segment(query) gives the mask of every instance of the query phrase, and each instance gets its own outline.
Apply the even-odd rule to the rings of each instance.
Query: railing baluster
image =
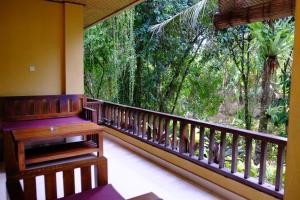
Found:
[[[275,189],[276,191],[280,191],[282,188],[282,179],[283,171],[283,167],[285,152],[285,146],[280,144],[279,146],[278,144],[277,161],[276,177],[275,180]]]
[[[151,140],[151,116],[152,116],[149,112],[148,116],[148,120],[147,135],[147,140]]]
[[[196,128],[194,124],[191,124],[190,136],[189,145],[189,149],[190,157],[194,156],[195,139],[195,128]]]
[[[179,149],[179,153],[187,153],[188,147],[188,124],[182,121],[180,123],[180,134]]]
[[[177,140],[177,120],[173,120],[173,126],[172,141],[172,150],[175,150],[177,145],[176,146]]]
[[[262,141],[261,144],[260,162],[259,177],[259,183],[260,185],[264,184],[265,178],[266,165],[267,153],[267,143],[266,141]]]
[[[159,121],[158,134],[158,141],[160,145],[162,143],[162,139],[164,138],[162,138],[163,128],[163,123],[164,119],[161,117],[159,117]]]
[[[117,107],[115,107],[115,126],[118,127],[119,127],[119,108]]]
[[[147,114],[145,113],[143,113],[143,117],[142,132],[142,137],[143,139],[147,130],[147,126],[146,128],[147,124]]]
[[[157,116],[155,115],[153,115],[153,125],[152,138],[154,143],[156,141],[157,129],[156,120],[157,122]]]
[[[211,164],[213,161],[214,156],[214,152],[215,136],[215,131],[214,129],[210,129],[209,140],[209,153],[208,160],[208,164]]]
[[[220,148],[219,163],[219,167],[220,169],[224,168],[225,161],[225,157],[226,143],[226,132],[222,131],[221,133],[220,144]]]
[[[129,110],[127,109],[125,109],[125,130],[128,131],[129,127]]]
[[[170,123],[170,119],[166,119],[165,122],[165,147],[168,147],[169,143],[169,133]]]
[[[137,112],[137,136],[141,135],[140,134],[141,122],[141,113],[139,112]]]
[[[205,129],[204,127],[200,127],[200,131],[199,144],[199,160],[203,160],[204,158],[204,147],[205,133]]]
[[[122,107],[121,112],[121,116],[120,125],[121,129],[124,129],[124,110]]]
[[[110,106],[107,105],[106,108],[106,119],[108,124],[110,124]]]
[[[114,106],[111,106],[110,113],[111,122],[112,124],[111,125],[115,126],[115,110]]]
[[[118,114],[118,120],[119,124],[118,122],[118,128],[120,128],[121,130],[122,126],[122,109],[120,106]]]
[[[239,136],[237,134],[233,134],[232,145],[232,154],[231,169],[231,173],[236,173],[237,171],[237,165],[238,149],[238,142]]]
[[[132,110],[129,109],[128,112],[128,132],[129,134],[132,130]]]
[[[132,130],[132,134],[135,134],[136,132],[136,124],[137,120],[136,117],[136,113],[134,110],[132,113],[132,125],[133,129]]]
[[[249,178],[250,171],[251,167],[251,161],[252,145],[252,139],[248,137],[246,137],[245,140],[246,145],[245,146],[245,168],[244,177],[245,179]]]

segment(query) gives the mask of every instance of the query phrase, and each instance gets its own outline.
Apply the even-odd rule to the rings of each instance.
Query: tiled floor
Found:
[[[109,138],[105,138],[104,143],[104,148],[105,156],[108,158],[109,180],[120,193],[120,194],[126,198],[137,196],[144,193],[153,192],[165,200],[219,200],[223,198],[217,196],[195,184],[165,169],[136,154],[119,144]],[[5,179],[5,175],[3,171],[3,166],[0,166],[0,200],[6,200]],[[40,193],[41,191],[45,188],[41,188]],[[44,199],[43,197],[38,199]],[[58,190],[59,194],[60,190]]]
[[[107,138],[106,137],[104,144],[104,151],[108,161],[109,182],[113,184],[116,189],[126,198],[134,197],[147,192],[153,192],[165,200],[217,200],[224,199],[215,195],[195,184],[165,169],[134,153],[122,146]]]

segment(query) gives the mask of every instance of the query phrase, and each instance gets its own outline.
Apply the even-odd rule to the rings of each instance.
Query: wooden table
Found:
[[[46,127],[25,129],[15,130],[12,133],[15,141],[17,145],[17,150],[19,169],[22,170],[26,170],[26,164],[32,164],[61,159],[97,152],[98,153],[98,157],[103,156],[103,141],[102,128],[96,124],[91,122],[83,122],[85,123],[80,123],[64,125],[52,127]],[[63,138],[61,139],[76,136],[90,136],[92,135],[97,137],[97,141],[95,142],[88,140],[77,142],[41,147],[25,151],[25,145],[30,142],[43,141],[47,142],[49,140]]]

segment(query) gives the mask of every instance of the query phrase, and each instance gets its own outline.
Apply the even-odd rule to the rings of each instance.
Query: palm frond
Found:
[[[158,24],[152,26],[150,29],[153,34],[159,34],[163,32],[165,28],[166,28],[170,25],[175,23],[179,23],[181,25],[183,24],[192,29],[196,26],[201,13],[204,13],[208,0],[201,0],[199,2],[183,11],[168,19]]]

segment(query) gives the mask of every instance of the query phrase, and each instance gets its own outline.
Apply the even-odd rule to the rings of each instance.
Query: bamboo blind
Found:
[[[226,28],[233,26],[245,24],[253,22],[262,21],[273,19],[284,18],[284,17],[293,16],[295,11],[295,0],[219,0],[219,11],[214,17],[214,24],[217,29],[221,29]]]

